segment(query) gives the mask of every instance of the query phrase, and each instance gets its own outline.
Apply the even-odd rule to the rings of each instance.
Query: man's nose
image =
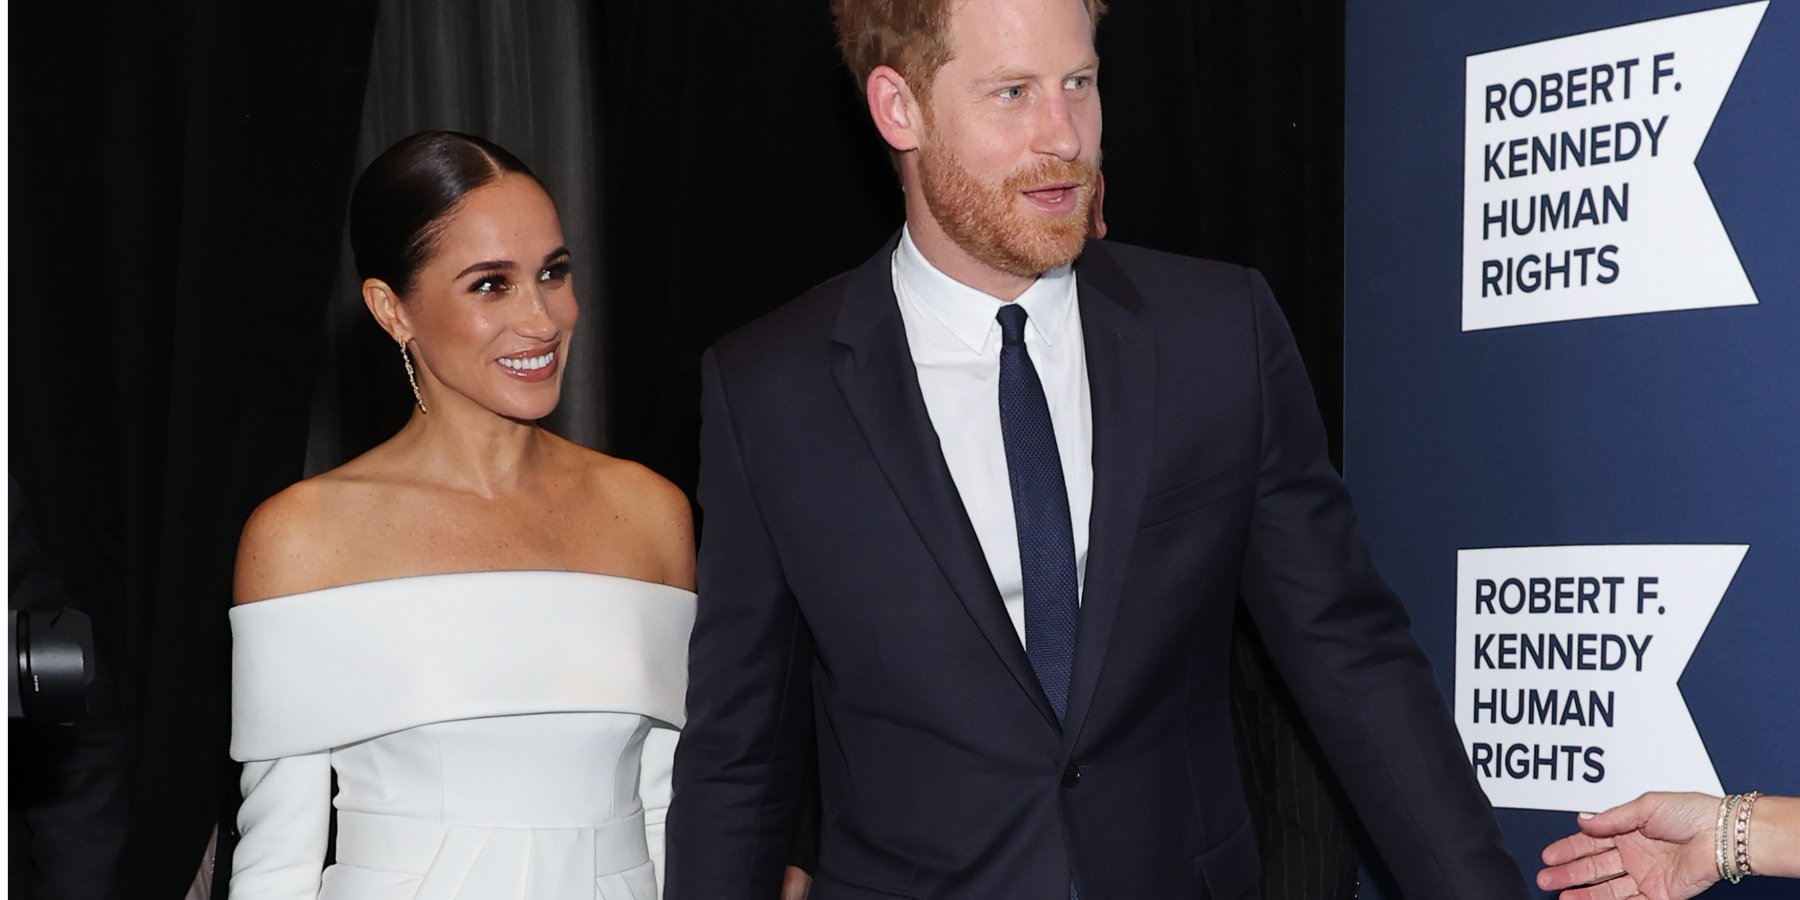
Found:
[[[1033,148],[1035,152],[1053,155],[1064,160],[1075,160],[1081,153],[1081,137],[1074,124],[1069,102],[1061,93],[1053,93],[1039,108],[1037,132]]]

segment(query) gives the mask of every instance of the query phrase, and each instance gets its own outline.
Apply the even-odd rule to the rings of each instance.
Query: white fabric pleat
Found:
[[[316,752],[427,723],[541,712],[608,711],[640,714],[679,728],[685,721],[686,648],[695,610],[692,593],[672,587],[613,576],[565,572],[483,572],[420,576],[338,587],[243,605],[230,611],[234,643],[232,757],[239,760],[264,760]]]

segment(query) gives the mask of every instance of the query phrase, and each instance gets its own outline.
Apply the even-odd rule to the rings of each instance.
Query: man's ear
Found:
[[[401,300],[386,281],[378,278],[368,278],[363,281],[361,292],[366,306],[382,328],[398,343],[404,345],[412,339],[412,333]]]
[[[919,104],[923,98],[917,97],[903,76],[890,66],[882,65],[875,68],[870,74],[865,86],[865,96],[874,124],[886,142],[896,151],[903,152],[917,149],[921,142],[922,115]]]

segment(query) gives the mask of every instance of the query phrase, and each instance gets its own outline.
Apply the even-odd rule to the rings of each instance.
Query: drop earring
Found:
[[[422,394],[418,385],[414,366],[407,349],[407,342],[403,340],[400,344],[400,351],[407,376],[413,395],[421,413],[428,413],[428,409],[422,398]]]

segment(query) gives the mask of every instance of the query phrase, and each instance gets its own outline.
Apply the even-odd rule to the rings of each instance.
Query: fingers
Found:
[[[1627,803],[1597,814],[1589,818],[1578,818],[1578,826],[1583,833],[1596,837],[1610,837],[1640,829],[1649,819],[1658,801],[1657,795],[1647,793]]]
[[[1616,845],[1612,837],[1593,837],[1579,832],[1558,840],[1547,846],[1542,853],[1542,861],[1548,866],[1561,866],[1586,857],[1590,857],[1611,849]]]
[[[1539,872],[1537,878],[1538,887],[1545,890],[1555,890],[1582,885],[1589,885],[1615,878],[1626,871],[1618,849],[1607,849],[1597,854],[1584,856]]]
[[[1091,213],[1090,232],[1092,237],[1096,239],[1106,238],[1107,228],[1103,212],[1105,188],[1104,172],[1097,172],[1093,198],[1091,205]]]
[[[780,895],[781,900],[806,900],[811,887],[811,878],[805,870],[790,865],[785,869],[782,888]]]

